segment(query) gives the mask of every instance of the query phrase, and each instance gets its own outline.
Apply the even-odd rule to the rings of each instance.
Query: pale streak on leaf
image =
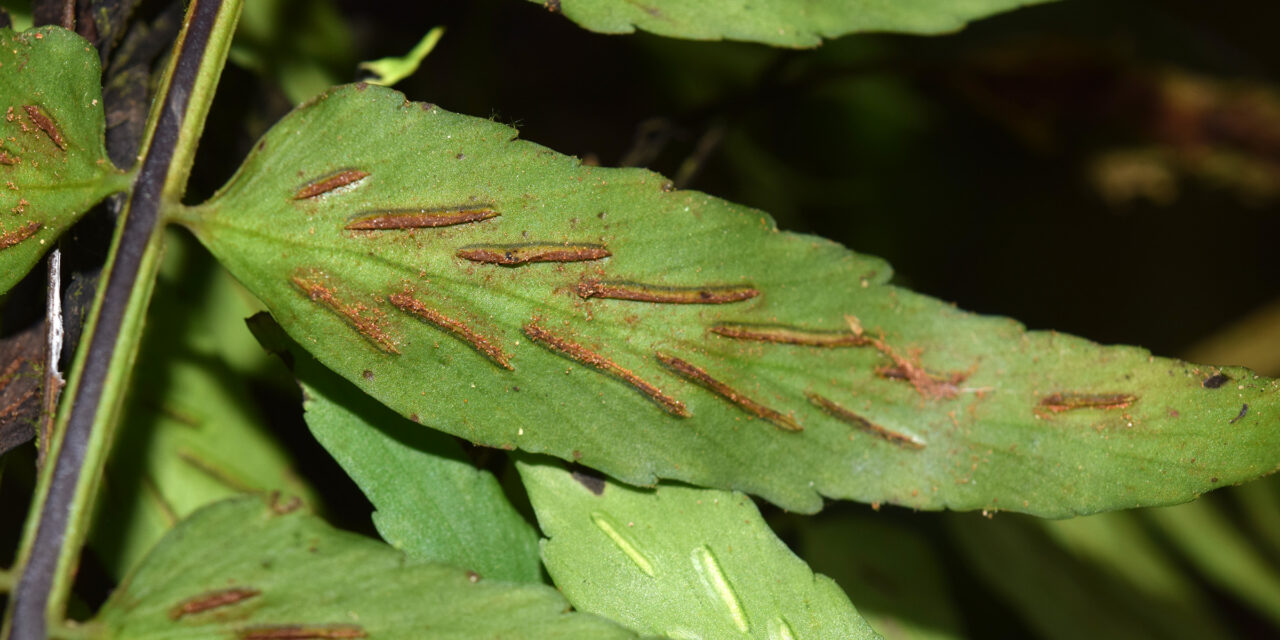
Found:
[[[654,569],[652,563],[630,538],[622,533],[616,523],[612,522],[608,515],[600,512],[592,512],[591,521],[609,538],[614,542],[617,546],[642,572],[650,577],[655,577]]]
[[[749,626],[738,597],[715,556],[706,545],[696,547],[691,554],[691,560],[699,576],[712,595],[724,608],[738,630],[743,633],[749,633]]]

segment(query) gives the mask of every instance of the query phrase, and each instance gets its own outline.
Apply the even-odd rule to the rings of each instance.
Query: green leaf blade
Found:
[[[565,613],[566,603],[553,589],[539,585],[513,585],[478,579],[459,568],[412,562],[386,545],[328,527],[314,516],[251,496],[221,502],[202,509],[168,535],[111,598],[95,620],[96,637],[124,639],[262,637],[291,628],[322,630],[334,637],[365,637],[391,639],[500,637],[505,638],[635,638],[616,625],[588,615]]]
[[[507,501],[496,478],[490,472],[474,468],[459,445],[444,433],[424,429],[411,423],[355,389],[305,354],[292,352],[295,358],[295,369],[304,390],[307,425],[320,443],[330,452],[376,507],[373,517],[378,532],[389,544],[414,558],[458,566],[475,571],[486,579],[535,583],[542,579],[536,532]]]
[[[822,0],[800,3],[787,0],[768,0],[749,2],[741,0],[531,0],[561,13],[584,28],[602,33],[627,34],[639,29],[663,36],[700,40],[742,40],[787,47],[810,47],[819,45],[823,40],[852,33],[885,32],[936,34],[954,31],[976,19],[1049,0],[900,0],[896,2],[880,2],[873,0]]]
[[[6,292],[30,270],[58,236],[100,199],[127,186],[127,175],[116,171],[107,158],[104,143],[105,124],[100,83],[101,71],[96,51],[83,38],[58,27],[44,27],[19,33],[0,28],[0,294]]]
[[[878,638],[831,579],[814,573],[773,534],[748,496],[731,492],[671,486],[642,491],[596,477],[578,475],[552,465],[518,464],[546,539],[542,554],[554,581],[575,607],[620,621],[637,631],[675,638],[753,637],[763,639]]]
[[[1009,509],[1054,516],[1184,501],[1210,489],[1262,475],[1280,467],[1277,382],[1238,368],[1200,368],[1131,347],[1106,347],[1052,332],[1027,332],[1014,321],[967,314],[934,299],[888,285],[889,266],[819,238],[777,231],[767,214],[694,192],[672,191],[664,179],[647,171],[592,168],[515,137],[512,129],[412,102],[385,88],[358,85],[335,89],[285,118],[264,137],[235,178],[210,202],[189,212],[186,222],[235,276],[264,301],[287,332],[326,365],[405,417],[485,445],[543,452],[591,466],[632,484],[653,484],[659,477],[754,493],[792,510],[816,512],[823,496],[932,509]]]

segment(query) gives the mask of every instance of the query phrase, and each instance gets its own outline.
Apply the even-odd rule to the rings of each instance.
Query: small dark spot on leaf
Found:
[[[1217,477],[1211,477],[1210,479],[1211,483],[1217,483],[1219,480],[1219,478]]]
[[[371,370],[364,370],[362,375],[365,380],[370,380],[370,381],[374,379],[375,375]]]
[[[1226,375],[1222,373],[1219,373],[1203,381],[1202,386],[1208,389],[1216,389],[1221,387],[1226,383],[1230,381],[1230,378]]]
[[[581,459],[583,455],[581,451],[577,450],[573,450],[572,452],[572,456],[575,461]]]
[[[476,572],[471,570],[467,570],[466,575],[468,579],[471,583],[477,583],[481,578],[480,574]]]
[[[559,13],[561,10],[561,0],[546,0],[544,3],[544,7],[549,11],[555,13]]]
[[[576,468],[571,471],[571,476],[593,494],[599,496],[603,494],[605,489],[605,481],[603,477],[596,475],[590,470],[583,468]]]
[[[454,157],[458,160],[462,160],[466,157],[464,153],[459,153]]]
[[[369,86],[367,82],[360,82],[356,84],[356,88],[358,91],[362,91],[366,90]]]
[[[518,386],[514,386],[510,389],[514,392],[519,392],[520,390],[520,388]]]
[[[1229,421],[1229,424],[1234,424],[1245,417],[1248,412],[1249,408],[1249,404],[1243,404],[1237,416]]]
[[[420,421],[418,414],[414,413],[409,416],[410,420],[416,423],[419,423]]]
[[[274,491],[270,493],[269,504],[270,508],[276,515],[285,515],[295,511],[302,506],[302,501],[300,497],[295,495],[291,496],[286,500],[282,500],[282,494],[278,491]]]

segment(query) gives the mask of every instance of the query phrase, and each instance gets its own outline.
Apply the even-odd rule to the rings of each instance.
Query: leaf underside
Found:
[[[512,585],[479,578],[464,570],[443,565],[413,562],[387,545],[333,529],[310,514],[253,496],[224,501],[199,510],[167,535],[142,564],[113,595],[94,622],[95,638],[139,639],[160,638],[265,640],[275,638],[522,638],[632,638],[636,637],[607,621],[584,614],[566,613],[567,605],[558,592],[544,585]]]
[[[96,50],[81,37],[58,27],[44,27],[19,33],[0,28],[0,294],[6,292],[30,270],[58,236],[95,203],[125,185],[125,174],[116,171],[107,158],[104,143],[105,122],[101,94],[101,72]]]
[[[953,31],[974,20],[1020,7],[1046,2],[1051,0],[875,0],[813,0],[802,2],[791,0],[530,0],[559,12],[586,29],[604,33],[630,33],[638,29],[664,36],[701,40],[743,40],[789,47],[810,47],[819,45],[823,39],[861,32],[894,32],[920,34],[935,34]]]
[[[816,512],[823,496],[928,509],[1011,509],[1050,517],[1186,500],[1204,491],[1272,472],[1280,463],[1277,383],[1240,368],[1199,367],[1129,347],[1105,347],[1054,332],[1029,332],[1009,319],[977,316],[889,284],[889,266],[817,237],[779,232],[767,214],[692,191],[675,191],[663,177],[641,169],[598,169],[515,137],[511,128],[412,102],[386,88],[354,85],[334,89],[294,111],[265,135],[235,177],[209,203],[183,213],[183,220],[239,280],[261,298],[288,333],[323,363],[408,418],[484,445],[549,453],[642,486],[663,478],[754,493],[793,511]]]
[[[687,640],[703,638],[817,639],[879,638],[832,579],[816,574],[774,535],[748,496],[732,492],[665,485],[654,490],[636,489],[552,465],[519,463],[520,472],[544,533],[543,558],[556,585],[577,609],[606,616],[640,632]]]

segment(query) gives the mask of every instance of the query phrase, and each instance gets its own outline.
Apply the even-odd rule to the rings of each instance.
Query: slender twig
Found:
[[[43,468],[52,442],[58,399],[66,382],[59,370],[64,333],[61,299],[61,243],[50,252],[47,260],[46,343],[42,409],[39,420],[39,430],[37,468]]]
[[[151,292],[160,252],[162,208],[176,206],[190,169],[195,146],[240,8],[239,0],[194,0],[190,5],[146,146],[147,150],[115,238],[104,286],[97,297],[87,330],[89,338],[78,357],[68,394],[71,405],[63,407],[55,434],[52,469],[42,472],[40,491],[34,506],[36,522],[28,523],[17,586],[10,604],[10,640],[43,640],[64,614],[73,571],[87,525],[91,497],[98,481],[141,328],[141,321]]]
[[[673,183],[677,189],[686,189],[700,172],[710,157],[719,146],[725,135],[727,127],[723,122],[717,122],[710,125],[699,138],[692,153],[682,162],[673,179]]]
[[[76,27],[76,0],[63,0],[60,15],[60,26],[68,30],[74,31]]]

